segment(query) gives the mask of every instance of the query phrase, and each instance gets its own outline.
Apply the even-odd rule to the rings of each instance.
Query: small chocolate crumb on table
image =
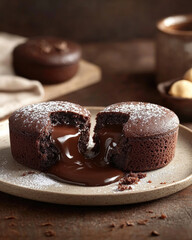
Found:
[[[49,238],[54,239],[90,239],[95,240],[108,239],[112,240],[117,239],[123,240],[156,239],[171,240],[192,239],[192,185],[184,190],[165,198],[145,203],[119,206],[92,207],[80,206],[70,206],[51,204],[28,200],[12,196],[4,193],[0,193],[0,239],[45,239]],[[93,43],[83,45],[84,58],[102,67],[103,75],[102,81],[96,84],[65,96],[61,97],[56,100],[65,100],[78,103],[86,106],[90,105],[105,106],[116,102],[132,100],[139,101],[145,101],[159,104],[163,104],[155,86],[154,59],[154,42],[149,40],[135,40],[135,41],[119,43]],[[192,122],[186,125],[192,128]],[[142,222],[146,224],[137,224]]]

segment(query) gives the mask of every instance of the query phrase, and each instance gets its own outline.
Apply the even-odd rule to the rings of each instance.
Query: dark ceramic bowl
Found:
[[[179,76],[183,75],[186,70],[192,67],[191,66],[192,50],[191,46],[192,38],[192,14],[185,14],[181,15],[170,16],[165,18],[161,20],[157,23],[157,28],[156,51],[156,62],[157,82],[164,82],[173,79],[177,78]]]
[[[178,79],[177,79],[164,82],[158,84],[157,87],[157,88],[163,99],[164,103],[164,105],[176,113],[182,121],[192,121],[192,99],[177,97],[172,96],[168,94],[168,92],[173,83],[181,79],[182,78]]]

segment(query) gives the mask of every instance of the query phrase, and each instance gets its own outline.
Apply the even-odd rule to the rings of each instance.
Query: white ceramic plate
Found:
[[[117,191],[117,183],[106,186],[98,187],[89,187],[77,186],[58,182],[50,178],[44,174],[36,171],[34,174],[28,174],[24,176],[22,174],[32,170],[19,164],[13,160],[10,149],[9,136],[8,121],[0,123],[0,191],[8,193],[17,196],[40,201],[63,204],[78,205],[111,205],[137,203],[157,199],[172,194],[181,190],[192,184],[192,131],[180,125],[178,144],[176,150],[176,155],[170,164],[163,168],[155,171],[147,172],[147,177],[143,179],[136,185],[132,185],[133,189],[121,192]],[[102,108],[96,107],[90,107],[89,109],[92,114],[92,121],[94,126],[95,114]],[[151,179],[152,183],[146,183]],[[161,184],[162,182],[166,182],[166,184]]]

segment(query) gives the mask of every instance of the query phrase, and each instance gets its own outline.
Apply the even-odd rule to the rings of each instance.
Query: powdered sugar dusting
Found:
[[[23,171],[18,171],[18,176],[14,176],[14,180],[13,181],[13,176],[12,172],[9,173],[5,167],[5,169],[1,168],[0,172],[0,176],[8,183],[12,183],[14,182],[14,184],[33,189],[42,190],[54,185],[55,188],[62,187],[62,184],[58,182],[55,181],[44,174],[42,173],[35,172],[34,174],[30,174],[25,176],[21,176]],[[21,173],[20,176],[19,173],[20,173]]]
[[[6,130],[6,135],[0,137],[1,142],[0,151],[1,155],[0,168],[0,181],[1,181],[23,187],[39,190],[45,190],[51,186],[54,186],[55,188],[59,188],[63,186],[62,183],[60,183],[50,178],[45,174],[38,171],[32,170],[26,167],[21,165],[14,160],[11,154],[9,142],[8,128],[7,124],[4,129]],[[3,126],[0,126],[1,130]],[[29,175],[28,172],[32,172]]]
[[[111,105],[107,107],[102,111],[107,112],[121,112],[125,113],[130,114],[130,119],[135,120],[139,118],[144,118],[144,120],[154,116],[156,117],[160,117],[165,114],[166,114],[168,109],[165,108],[157,105],[155,104],[139,102],[121,102],[123,103],[119,103]]]
[[[46,102],[35,104],[29,105],[20,109],[13,113],[13,114],[10,119],[16,123],[18,122],[21,123],[22,121],[22,127],[25,128],[29,128],[33,126],[37,129],[41,128],[41,126],[47,126],[50,121],[49,117],[48,117],[50,113],[55,112],[71,112],[77,114],[83,115],[87,118],[90,114],[90,112],[86,109],[77,104],[72,103],[68,102],[56,101],[49,101],[51,102]]]
[[[128,130],[131,129],[132,133],[136,135],[145,134],[145,135],[149,132],[152,134],[158,134],[159,132],[166,131],[176,128],[179,124],[179,120],[177,116],[170,110],[164,107],[155,104],[139,102],[121,102],[123,103],[119,103],[111,105],[107,107],[102,111],[105,112],[109,112],[124,113],[129,115],[129,119],[127,123],[124,127],[125,132],[126,131],[130,131]]]

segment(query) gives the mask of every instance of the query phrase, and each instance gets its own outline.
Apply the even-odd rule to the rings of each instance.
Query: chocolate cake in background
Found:
[[[90,112],[84,108],[77,104],[67,102],[57,101],[47,102],[36,104],[31,105],[22,108],[13,113],[9,119],[11,149],[13,157],[16,161],[29,167],[40,170],[44,170],[50,167],[56,163],[59,159],[59,151],[53,142],[51,138],[51,134],[54,126],[63,125],[72,126],[79,129],[80,135],[78,143],[78,147],[80,152],[84,153],[87,149],[87,145],[89,140],[90,120]]]
[[[175,113],[168,109],[154,104],[138,102],[122,102],[106,107],[104,110],[97,114],[95,130],[94,141],[96,143],[94,151],[98,153],[100,148],[99,141],[100,133],[101,129],[105,128],[109,125],[122,125],[122,134],[117,143],[108,153],[109,161],[113,163],[115,166],[124,171],[145,171],[157,169],[163,167],[169,163],[174,157],[179,125],[179,120]]]
[[[78,71],[79,61],[81,57],[81,50],[80,46],[76,43],[70,41],[55,37],[35,37],[37,38],[32,38],[21,44],[16,47],[13,51],[13,66],[16,74],[20,76],[25,77],[29,79],[38,80],[45,84],[51,84],[60,83],[65,81],[73,77]]]

